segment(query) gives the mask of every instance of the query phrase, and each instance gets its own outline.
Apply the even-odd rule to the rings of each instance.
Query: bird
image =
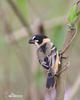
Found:
[[[37,50],[36,54],[37,52],[37,57],[39,62],[44,69],[46,70],[47,74],[46,88],[49,88],[47,89],[52,88],[54,87],[56,83],[55,78],[56,73],[58,72],[59,66],[61,63],[61,57],[56,47],[51,41],[48,37],[48,36],[40,34],[34,34],[29,40],[29,44],[34,44],[36,46]]]

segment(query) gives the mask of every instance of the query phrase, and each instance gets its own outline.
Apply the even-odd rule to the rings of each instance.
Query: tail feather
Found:
[[[48,73],[47,81],[46,85],[46,89],[47,87],[49,90],[49,88],[54,86],[55,82],[53,73],[49,72],[51,73]]]

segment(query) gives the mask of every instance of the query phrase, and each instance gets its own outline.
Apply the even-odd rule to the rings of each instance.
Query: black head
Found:
[[[48,37],[44,35],[36,34],[37,35],[33,35],[29,40],[29,43],[32,44],[36,44],[40,45],[43,41],[44,39],[48,38]]]

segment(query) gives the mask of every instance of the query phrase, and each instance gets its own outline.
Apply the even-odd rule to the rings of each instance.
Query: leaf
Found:
[[[69,12],[69,14],[68,19],[69,23],[73,24],[76,20],[78,17],[78,15],[76,13],[77,3],[75,3]]]
[[[16,2],[18,6],[19,7],[21,12],[26,20],[28,19],[27,12],[27,0],[16,0]]]
[[[77,14],[78,18],[80,15],[80,11],[78,11]]]

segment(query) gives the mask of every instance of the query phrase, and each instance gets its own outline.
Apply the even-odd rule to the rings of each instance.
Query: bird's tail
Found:
[[[48,88],[49,90],[49,88],[54,86],[55,82],[54,78],[54,74],[51,72],[49,72],[48,75],[46,84],[46,88]]]

